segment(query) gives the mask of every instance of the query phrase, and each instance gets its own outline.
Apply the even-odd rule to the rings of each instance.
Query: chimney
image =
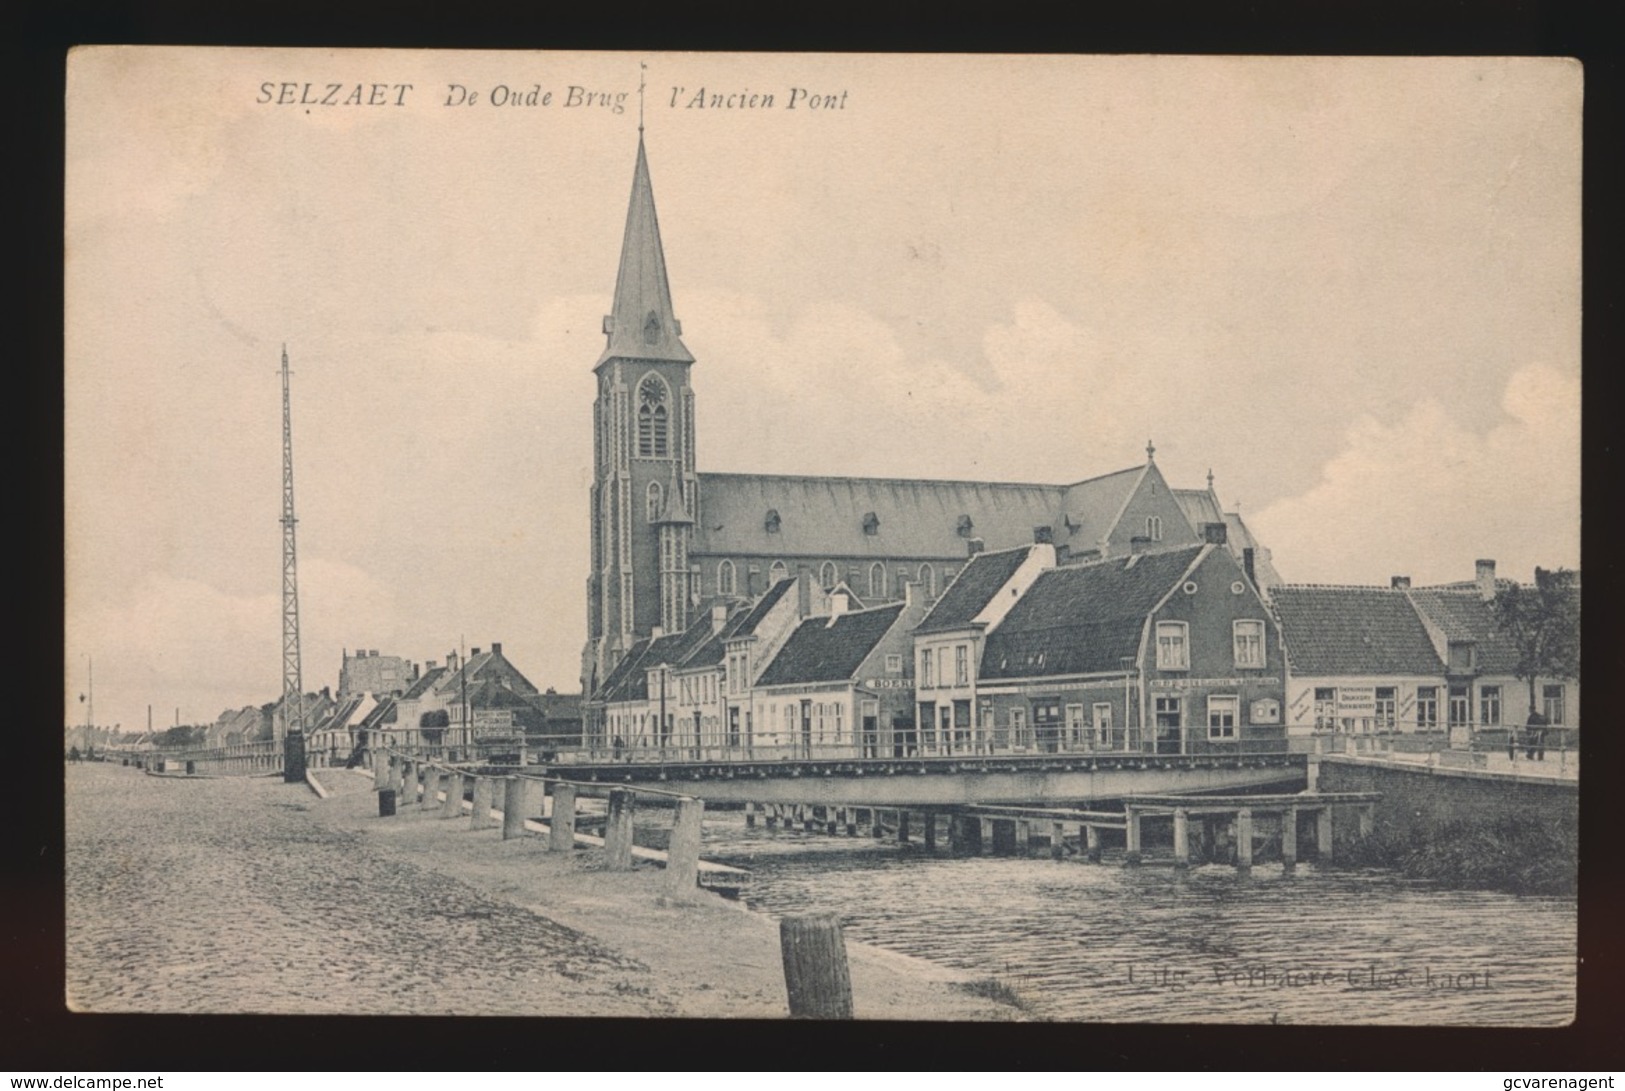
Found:
[[[1227,543],[1227,525],[1222,522],[1210,522],[1202,524],[1202,532],[1204,542],[1217,545],[1223,545]]]
[[[481,649],[477,646],[470,649],[471,657],[478,657],[481,653]]]
[[[663,626],[655,626],[651,628],[650,636],[651,641],[658,640],[662,638],[664,634]]]
[[[437,664],[436,660],[430,659],[424,661],[424,670],[432,670],[436,668]]]
[[[500,642],[493,642],[491,646],[491,653],[494,655],[500,655],[502,651],[502,646]]]
[[[1478,559],[1476,563],[1476,580],[1481,598],[1486,602],[1494,600],[1496,592],[1496,580],[1495,576],[1496,562],[1492,559]]]
[[[1248,580],[1255,588],[1258,587],[1255,568],[1255,547],[1245,547],[1242,552],[1243,569]]]
[[[973,537],[967,540],[967,556],[973,557],[982,552],[986,546],[982,538]]]
[[[1411,587],[1411,577],[1399,575],[1395,575],[1391,577],[1391,589],[1398,590],[1409,590]]]
[[[829,599],[831,624],[837,618],[848,612],[849,606],[848,595],[843,591],[838,591],[831,594]]]
[[[1150,544],[1151,540],[1149,537],[1141,535],[1139,536],[1133,536],[1130,540],[1130,550],[1131,554],[1140,554],[1146,552]]]
[[[1070,545],[1062,543],[1055,546],[1056,562],[1057,566],[1064,565],[1070,561],[1071,557],[1071,549]]]
[[[1033,529],[1033,542],[1036,544],[1053,544],[1053,527],[1048,525],[1036,526]]]
[[[713,605],[711,612],[711,625],[713,633],[719,633],[726,623],[727,611],[726,605],[720,603]]]
[[[447,652],[446,662],[447,668],[452,671],[458,670],[458,654],[455,649]]]
[[[811,615],[811,574],[803,565],[796,576],[797,609],[799,618],[805,618]]]

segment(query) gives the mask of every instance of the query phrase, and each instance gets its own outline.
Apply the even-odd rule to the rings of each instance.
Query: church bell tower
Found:
[[[597,393],[594,408],[594,467],[591,491],[591,570],[587,581],[588,639],[582,658],[583,693],[591,696],[631,645],[658,626],[668,633],[687,628],[693,585],[688,559],[699,502],[694,455],[694,402],[689,373],[694,359],[680,340],[681,327],[673,311],[641,128],[612,311],[602,322],[608,344],[595,367]]]

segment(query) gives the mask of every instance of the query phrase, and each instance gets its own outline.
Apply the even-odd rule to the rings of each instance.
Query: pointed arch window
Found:
[[[934,597],[936,592],[936,578],[933,566],[928,563],[921,565],[919,573],[919,581],[923,586],[925,594],[928,599]]]
[[[663,491],[661,485],[657,482],[650,482],[647,491],[647,519],[651,524],[660,518],[663,498]]]
[[[869,595],[876,600],[884,599],[886,593],[885,580],[885,567],[882,563],[876,562],[871,567],[869,573]]]
[[[719,562],[717,572],[717,593],[730,595],[735,593],[735,568],[733,562],[725,559]]]
[[[786,564],[782,561],[774,561],[770,568],[768,586],[770,587],[788,576],[788,570]]]
[[[838,571],[834,562],[826,561],[820,567],[819,583],[822,588],[827,591],[834,587],[838,578]]]
[[[639,388],[638,429],[638,452],[641,457],[669,457],[669,413],[667,405],[667,387],[658,377],[651,375],[644,379]]]

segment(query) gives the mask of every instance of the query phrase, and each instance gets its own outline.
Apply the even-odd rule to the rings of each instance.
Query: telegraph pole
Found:
[[[281,357],[283,466],[282,539],[282,649],[284,737],[284,780],[291,783],[304,779],[304,720],[297,581],[296,523],[294,497],[290,396],[290,376],[288,356],[284,344]]]

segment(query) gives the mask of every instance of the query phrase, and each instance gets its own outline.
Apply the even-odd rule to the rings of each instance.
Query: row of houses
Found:
[[[1307,746],[1312,735],[1451,732],[1452,743],[1465,746],[1474,730],[1524,722],[1529,690],[1511,674],[1517,658],[1495,624],[1493,562],[1480,562],[1479,580],[1445,587],[1314,587],[1264,584],[1246,555],[1238,556],[1223,522],[1209,520],[1200,543],[1157,549],[1140,540],[1126,556],[1072,558],[1044,535],[1022,547],[975,553],[940,592],[910,582],[901,600],[868,606],[843,582],[827,590],[806,574],[780,579],[754,600],[720,600],[682,633],[659,631],[633,646],[586,705],[585,739],[591,748],[626,757],[846,757],[1118,751],[1182,754],[1267,752]],[[1538,683],[1540,709],[1554,726],[1577,727],[1578,683],[1553,678]]]
[[[576,746],[580,743],[581,707],[580,696],[540,690],[504,655],[500,642],[488,648],[473,647],[466,658],[452,650],[443,665],[432,659],[420,665],[372,650],[345,651],[337,695],[326,687],[303,695],[302,716],[310,759],[316,764],[340,764],[361,746],[388,745],[432,750],[455,756],[472,753],[477,747],[526,745],[540,749]],[[226,710],[208,729],[206,746],[223,747],[247,742],[280,740],[285,736],[288,717],[284,698],[267,704]]]

